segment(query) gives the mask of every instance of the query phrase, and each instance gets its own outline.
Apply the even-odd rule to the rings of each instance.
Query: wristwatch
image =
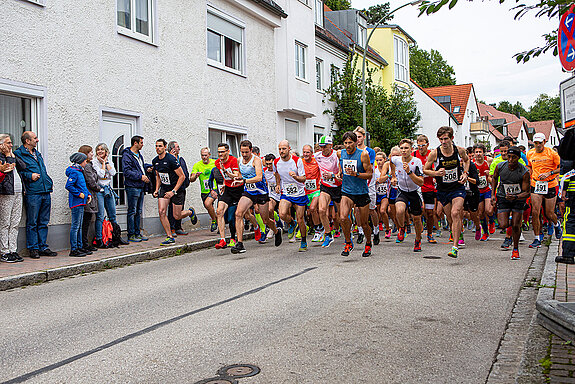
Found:
[[[175,195],[178,193],[174,190],[172,190],[172,193]]]
[[[410,175],[414,172],[410,170],[407,174],[408,175]]]

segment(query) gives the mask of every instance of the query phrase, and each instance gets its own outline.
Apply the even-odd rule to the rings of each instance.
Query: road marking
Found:
[[[4,382],[1,384],[7,384],[20,383],[30,379],[38,375],[51,371],[98,352],[151,332],[170,324],[188,317],[208,310],[234,301],[239,299],[259,292],[265,289],[284,282],[293,279],[318,268],[319,267],[309,267],[297,273],[269,283],[229,298],[183,314],[161,322],[117,339],[113,341],[90,350],[33,371]]]

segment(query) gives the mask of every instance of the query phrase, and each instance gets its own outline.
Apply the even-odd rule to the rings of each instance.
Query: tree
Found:
[[[514,103],[516,104],[511,104],[511,102],[507,101],[502,101],[497,105],[496,109],[502,112],[503,112],[515,115],[518,119],[522,116],[527,117],[528,113],[523,107],[521,103],[519,102]]]
[[[455,73],[453,67],[447,64],[439,52],[433,49],[429,52],[418,48],[417,45],[413,45],[410,49],[410,72],[411,78],[423,88],[427,88],[446,85],[456,85]]]
[[[533,5],[524,4],[520,4],[512,8],[517,11],[514,18],[518,20],[530,12],[535,12],[535,17],[546,17],[551,20],[557,20],[562,14],[566,12],[573,2],[572,0],[540,0]],[[529,50],[517,53],[513,57],[519,62],[526,63],[532,57],[537,57],[542,54],[544,54],[551,50],[554,56],[558,56],[557,39],[557,30],[553,30],[543,36],[544,42],[544,46],[535,47]],[[430,15],[438,11],[444,6],[449,4],[449,9],[453,8],[459,0],[435,0],[431,1],[425,0],[419,7],[420,12],[419,16],[424,14]],[[499,0],[499,3],[504,3],[506,0]]]
[[[559,96],[551,97],[545,94],[541,94],[535,101],[533,105],[531,106],[527,115],[528,120],[532,121],[553,120],[556,127],[561,127],[561,115],[560,100]]]
[[[388,1],[387,3],[375,5],[361,11],[367,16],[367,23],[374,25],[383,19],[382,23],[389,21],[393,19],[393,15],[389,15],[390,9],[390,4]]]
[[[327,5],[330,9],[334,11],[350,9],[351,7],[351,1],[349,0],[325,0],[325,5]]]
[[[513,105],[508,101],[502,101],[497,105],[496,109],[502,112],[508,113],[512,113],[512,111]]]
[[[386,153],[404,137],[413,137],[420,116],[411,90],[405,90],[395,87],[389,95],[384,87],[373,83],[371,76],[375,70],[373,69],[367,71],[366,82],[366,115],[368,127],[366,127],[371,139],[370,146],[380,146]],[[334,116],[333,126],[337,128],[334,140],[340,143],[343,133],[356,127],[362,125],[361,72],[357,68],[358,55],[354,58],[350,55],[342,69],[338,69],[332,66],[332,76],[333,82],[326,92],[327,96],[335,105],[333,109],[324,111]]]

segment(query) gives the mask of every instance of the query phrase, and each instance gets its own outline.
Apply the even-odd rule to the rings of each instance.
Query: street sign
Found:
[[[560,93],[561,115],[564,130],[575,127],[575,77],[572,77],[560,83]]]
[[[575,4],[573,4],[566,13],[561,17],[558,33],[558,48],[560,60],[563,67],[566,71],[570,72],[575,69],[575,40],[574,36],[575,26],[575,14],[574,10]]]

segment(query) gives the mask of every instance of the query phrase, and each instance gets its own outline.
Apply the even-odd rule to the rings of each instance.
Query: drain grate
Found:
[[[215,377],[201,380],[193,384],[238,384],[238,381],[235,379],[242,378],[251,377],[256,375],[260,373],[260,368],[254,365],[248,364],[235,364],[221,367],[216,374],[219,376]]]
[[[208,379],[202,380],[194,384],[238,384],[238,383],[235,379],[229,378],[216,377]]]

